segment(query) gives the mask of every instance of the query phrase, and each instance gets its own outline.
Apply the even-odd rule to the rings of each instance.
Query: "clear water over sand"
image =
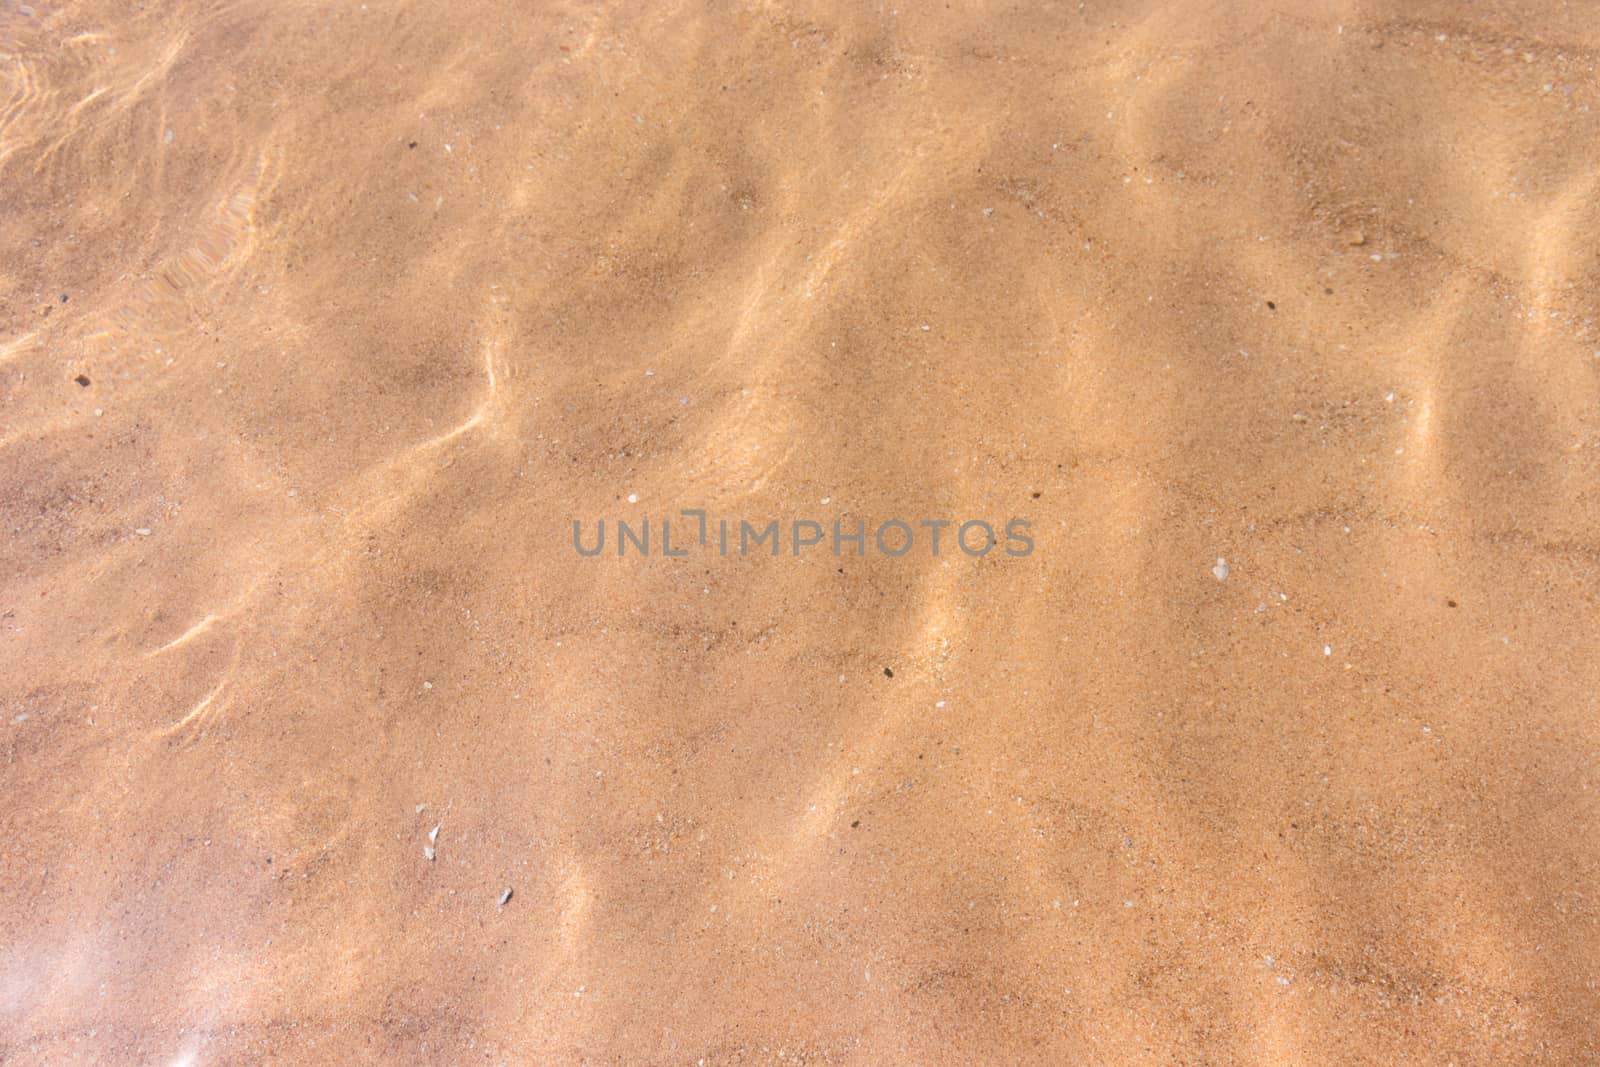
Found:
[[[0,10],[0,1060],[8,1062],[1582,1064],[1600,1059],[1596,757],[1600,742],[1600,332],[1600,16],[1594,3],[577,4],[93,1]],[[674,516],[684,507],[753,519],[1030,519],[1032,556],[579,558],[571,521]]]

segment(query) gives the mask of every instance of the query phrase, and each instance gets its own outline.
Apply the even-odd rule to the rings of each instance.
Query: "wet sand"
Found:
[[[0,9],[0,1061],[8,1063],[556,1063],[1585,1064],[1600,1061],[1600,696],[1600,194],[1600,11],[1593,3],[743,4],[87,3]],[[578,556],[571,523],[659,520],[693,508],[741,520],[1030,520],[1032,554]]]

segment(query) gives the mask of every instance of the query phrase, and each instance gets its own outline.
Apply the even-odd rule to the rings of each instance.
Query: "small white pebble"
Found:
[[[630,504],[638,502],[638,498],[637,494],[629,494],[627,499]]]
[[[1229,577],[1230,571],[1229,566],[1224,558],[1218,557],[1215,565],[1212,569],[1212,573],[1219,582],[1225,580]]]
[[[1331,656],[1332,652],[1331,646],[1324,646],[1324,656]]]
[[[433,687],[433,683],[430,681],[424,681],[423,685],[424,689],[431,690]]]
[[[141,527],[134,530],[135,534],[142,537],[150,536],[152,532],[150,528]]]

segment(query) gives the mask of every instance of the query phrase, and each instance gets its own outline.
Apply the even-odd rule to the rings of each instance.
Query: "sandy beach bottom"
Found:
[[[494,3],[71,1],[0,9],[0,1063],[1583,1065],[1600,1062],[1600,331],[1600,10],[1591,3]],[[778,526],[779,550],[719,551],[720,521]],[[652,531],[649,552],[616,553],[617,522]],[[880,549],[875,532],[898,520],[916,537],[904,555]]]

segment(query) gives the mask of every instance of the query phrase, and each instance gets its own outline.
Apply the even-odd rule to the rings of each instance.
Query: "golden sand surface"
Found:
[[[6,1063],[807,1064],[1592,1064],[1600,1061],[1600,331],[1600,6],[1589,2],[656,3],[5,0],[0,29],[0,1060]],[[1030,521],[1030,554],[789,550],[792,522]],[[578,555],[571,525],[679,519],[683,510],[783,526],[783,552]]]

